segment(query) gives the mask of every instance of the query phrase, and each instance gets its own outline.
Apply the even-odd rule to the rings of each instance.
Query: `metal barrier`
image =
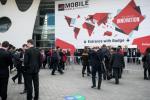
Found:
[[[67,56],[66,65],[71,64],[81,64],[81,56]]]
[[[78,63],[78,65],[82,64],[81,57],[82,56],[67,56],[67,61],[66,59],[65,65],[73,65],[73,64],[77,65]],[[123,60],[127,63],[135,63],[140,64],[142,61],[142,57],[126,57],[125,55],[124,59],[126,60]],[[50,63],[50,59],[48,56],[47,61],[49,63]]]

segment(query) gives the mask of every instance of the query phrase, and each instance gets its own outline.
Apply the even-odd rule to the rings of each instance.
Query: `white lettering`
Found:
[[[138,17],[133,17],[131,18],[123,18],[117,19],[117,24],[124,23],[131,23],[131,22],[135,23],[140,21],[140,18]]]

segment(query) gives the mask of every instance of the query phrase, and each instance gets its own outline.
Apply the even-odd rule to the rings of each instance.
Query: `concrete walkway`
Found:
[[[81,75],[81,71],[82,67],[81,65],[73,65],[67,66],[67,69],[63,75],[58,74],[60,73],[55,73],[58,75],[52,76],[50,73],[52,72],[48,69],[41,69],[40,72],[40,100],[64,100],[64,97],[76,94],[78,94],[86,97],[86,100],[150,100],[150,81],[148,80],[144,80],[143,77],[143,71],[142,66],[134,64],[126,64],[126,68],[124,72],[123,77],[120,81],[120,85],[115,85],[114,83],[114,79],[113,79],[109,81],[103,81],[102,85],[101,90],[93,89],[89,88],[91,87],[91,77],[89,77],[85,76],[84,79]],[[14,84],[11,78],[16,72],[10,75],[10,77],[8,91],[8,100],[26,100],[26,96],[24,93],[23,95],[19,94],[23,89],[23,83],[22,85]]]

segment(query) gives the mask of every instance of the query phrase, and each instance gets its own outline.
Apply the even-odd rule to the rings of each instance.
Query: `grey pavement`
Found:
[[[82,65],[69,65],[65,71],[66,72],[62,75],[58,74],[60,73],[55,73],[58,75],[53,76],[52,77],[51,72],[48,68],[46,69],[41,69],[39,74],[40,80],[40,100],[64,100],[64,97],[76,94],[78,94],[86,97],[86,100],[150,100],[150,80],[144,80],[143,77],[143,69],[141,65],[131,64],[126,64],[126,68],[123,74],[123,78],[120,80],[120,84],[118,85],[114,84],[114,79],[107,81],[103,81],[102,84],[101,90],[94,89],[90,88],[92,83],[91,82],[91,77],[86,76],[83,78],[81,74]],[[17,72],[14,72],[14,73],[10,75],[10,77],[8,89],[8,100],[26,100],[26,96],[24,93],[23,95],[19,94],[23,89],[23,84],[19,85],[15,83],[11,80],[11,77]]]

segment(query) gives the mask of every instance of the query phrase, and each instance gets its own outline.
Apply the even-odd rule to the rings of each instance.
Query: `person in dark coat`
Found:
[[[91,49],[89,53],[90,55],[90,64],[92,68],[92,80],[93,86],[92,84],[91,88],[95,88],[96,86],[96,74],[98,71],[98,82],[97,89],[100,89],[101,88],[102,76],[102,67],[101,69],[102,63],[101,58],[101,54],[100,50],[97,49],[99,48],[94,47],[92,51]]]
[[[143,57],[142,58],[143,65],[144,71],[144,80],[146,80],[150,79],[150,65],[148,63],[148,58],[147,60],[149,53],[150,55],[150,48],[147,48]],[[148,75],[147,76],[147,74],[148,74]]]
[[[52,68],[51,58],[52,52],[52,48],[50,48],[47,54],[47,60],[48,66],[51,71]]]
[[[9,75],[9,67],[12,61],[11,62],[12,59],[10,54],[7,50],[9,46],[9,42],[5,41],[2,43],[2,47],[0,49],[0,96],[2,100],[6,100],[7,98],[7,90]]]
[[[103,78],[104,80],[108,79],[108,75],[110,68],[110,61],[111,55],[109,50],[105,44],[104,44],[101,49],[103,61],[104,61],[104,65],[105,69],[103,74]]]
[[[52,51],[51,57],[51,61],[52,71],[51,75],[55,75],[55,71],[57,70],[59,62],[59,60],[57,52],[54,48]]]
[[[17,74],[13,77],[12,76],[12,80],[14,81],[15,84],[15,81],[18,77],[18,84],[22,84],[22,71],[21,67],[22,67],[21,55],[22,49],[21,48],[17,50],[16,51],[13,56],[14,62],[14,66],[15,66],[17,70]]]
[[[42,63],[42,67],[41,65],[42,68],[43,66],[44,70],[47,63],[47,56],[44,49],[41,49],[40,54],[41,52],[41,56],[42,60],[41,58]]]
[[[132,50],[132,62],[135,63],[136,61],[137,54],[137,50],[138,49],[134,48]]]
[[[82,70],[82,77],[84,77],[85,71],[87,68],[87,76],[89,76],[91,72],[90,73],[89,61],[89,57],[87,49],[85,48],[82,54],[81,59],[83,67]]]
[[[34,47],[34,43],[32,39],[29,39],[27,42],[28,49],[25,51],[24,62],[26,72],[27,84],[27,100],[32,100],[32,96],[33,90],[32,82],[33,82],[34,88],[34,95],[35,93],[34,97],[34,100],[38,100],[39,98],[39,70],[42,62],[41,61],[41,56],[40,51],[36,48]]]
[[[13,45],[10,44],[8,50],[9,54],[10,53],[12,60],[12,61],[10,65],[10,73],[12,73],[12,69],[14,68],[13,59],[14,61],[13,56],[15,52],[15,48],[16,49]]]
[[[66,53],[67,59],[66,64],[68,65],[69,64],[70,66],[70,60],[71,54],[69,49],[68,48]]]
[[[130,49],[129,47],[127,50],[127,63],[131,63],[132,51],[131,47]]]
[[[59,63],[58,70],[61,69],[59,70],[64,70],[65,68],[65,66],[63,60],[63,54],[64,56],[62,49],[60,48],[56,49],[58,50],[59,59]]]
[[[24,88],[23,92],[20,92],[20,94],[23,94],[27,92],[27,83],[26,72],[25,68],[24,63],[23,64],[24,58],[25,50],[27,50],[27,44],[23,44],[22,49],[23,51],[21,53],[21,58],[22,64],[21,68],[24,80]]]
[[[112,56],[111,63],[113,71],[113,74],[115,78],[115,83],[118,84],[119,84],[119,78],[121,78],[121,74],[123,74],[121,72],[122,68],[125,68],[124,58],[122,54],[121,55],[120,50],[118,47],[117,50],[114,54],[113,52]]]
[[[62,69],[63,69],[63,62],[62,57],[63,59],[63,53],[61,48],[60,47],[56,47],[57,50],[56,50],[58,58],[59,62],[58,60],[58,65],[57,69],[60,74],[63,74],[64,73]]]

